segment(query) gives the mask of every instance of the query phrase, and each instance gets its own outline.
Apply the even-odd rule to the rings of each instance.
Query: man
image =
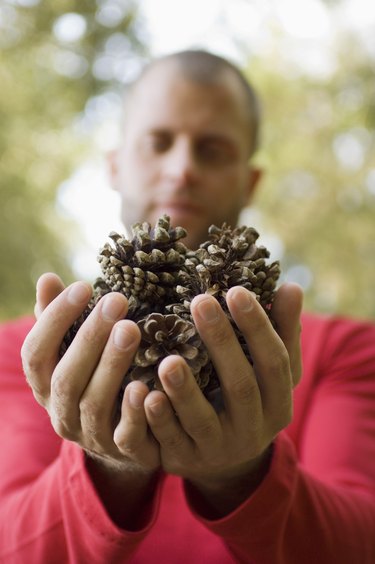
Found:
[[[183,359],[174,355],[163,360],[158,371],[166,393],[150,391],[140,382],[132,382],[125,390],[120,421],[114,422],[114,408],[121,382],[141,338],[137,326],[126,318],[126,297],[115,293],[106,295],[91,313],[61,361],[58,352],[64,334],[90,301],[90,287],[81,281],[65,288],[56,275],[46,273],[37,284],[36,323],[26,319],[4,326],[0,341],[1,403],[1,444],[6,461],[1,473],[1,562],[250,562],[273,564],[373,563],[375,556],[375,328],[370,324],[303,315],[302,343],[304,376],[294,392],[294,417],[291,396],[301,374],[300,335],[301,290],[293,284],[279,288],[272,311],[277,333],[252,295],[243,288],[232,288],[227,295],[228,308],[247,342],[254,364],[249,365],[225,316],[213,296],[199,295],[192,302],[192,316],[215,364],[223,392],[224,408],[218,414],[203,396]],[[151,63],[132,88],[126,104],[122,143],[110,158],[113,185],[121,194],[123,219],[126,226],[140,219],[154,223],[163,212],[171,216],[173,224],[187,227],[191,248],[205,240],[209,224],[236,223],[241,208],[250,201],[260,174],[250,163],[257,141],[258,113],[255,95],[237,70],[224,60],[204,52],[182,52]],[[27,333],[22,349],[23,368],[36,401],[21,375],[20,347]]]

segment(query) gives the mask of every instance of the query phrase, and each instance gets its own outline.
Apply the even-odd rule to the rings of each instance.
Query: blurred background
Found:
[[[79,277],[92,282],[100,273],[95,257],[111,230],[122,231],[117,195],[109,188],[104,154],[116,145],[122,93],[150,57],[185,48],[201,47],[211,49],[238,64],[253,82],[263,102],[262,148],[256,158],[267,171],[255,205],[244,212],[241,223],[255,226],[261,232],[261,240],[282,263],[283,279],[296,281],[304,287],[308,310],[375,318],[375,3],[371,0],[231,0],[189,0],[185,2],[161,0],[0,0],[0,320],[33,311],[36,278],[45,271],[56,271],[67,283]]]

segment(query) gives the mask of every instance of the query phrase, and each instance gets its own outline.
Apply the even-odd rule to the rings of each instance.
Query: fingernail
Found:
[[[162,402],[159,402],[161,401],[150,404],[148,406],[153,415],[158,416],[162,415],[162,414],[164,410]]]
[[[103,300],[101,313],[103,318],[108,321],[114,321],[119,319],[124,310],[124,306],[123,302],[110,296],[104,296]]]
[[[126,350],[126,349],[130,348],[134,341],[133,336],[129,331],[121,327],[115,327],[113,338],[114,343],[116,347],[122,350]]]
[[[236,303],[237,307],[244,312],[249,312],[253,308],[254,304],[254,300],[256,300],[256,295],[252,292],[248,292],[242,288],[236,288],[234,296]]]
[[[217,304],[213,300],[209,298],[205,298],[200,300],[197,307],[199,315],[207,322],[212,322],[218,320],[219,316]]]
[[[129,403],[130,403],[132,407],[137,409],[143,406],[143,394],[133,389],[129,389]]]
[[[182,367],[178,366],[172,370],[168,372],[167,377],[169,384],[175,387],[181,387],[184,382],[184,373]]]
[[[75,282],[70,288],[67,295],[68,301],[73,305],[82,305],[89,300],[89,290],[86,284],[82,282]]]

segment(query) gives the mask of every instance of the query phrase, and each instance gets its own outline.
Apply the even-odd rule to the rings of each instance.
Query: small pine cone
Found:
[[[161,305],[173,300],[177,274],[180,268],[184,263],[187,249],[179,240],[186,235],[186,230],[180,227],[170,228],[170,218],[165,215],[158,220],[156,227],[152,229],[149,223],[135,223],[132,228],[133,237],[131,241],[115,232],[109,233],[114,245],[113,247],[107,242],[101,250],[98,258],[104,277],[104,283],[114,291],[122,292],[127,298],[133,297],[137,299],[139,303],[149,304],[150,311],[156,311]]]
[[[268,265],[266,260],[269,256],[269,252],[265,247],[255,245],[259,236],[255,228],[243,227],[232,229],[225,224],[220,228],[212,225],[209,230],[209,240],[202,244],[197,251],[189,251],[186,256],[185,263],[185,272],[179,272],[179,285],[175,290],[187,301],[191,300],[197,293],[207,293],[216,297],[222,307],[226,310],[225,296],[229,288],[240,285],[255,293],[258,300],[266,311],[269,312],[272,304],[276,284],[280,274],[278,261]]]
[[[158,366],[164,357],[174,354],[183,356],[202,389],[208,384],[208,378],[202,377],[201,371],[209,362],[207,351],[193,323],[173,314],[164,315],[157,313],[152,313],[138,323],[141,333],[141,343],[133,361],[133,365],[126,380],[140,380],[146,383],[150,389],[163,389],[157,374]]]
[[[92,299],[95,303],[97,303],[101,297],[112,291],[110,286],[100,277],[99,277],[94,281],[93,285],[93,289],[94,291]]]
[[[232,229],[225,224],[220,228],[212,225],[209,230],[209,239],[196,250],[188,250],[179,240],[187,234],[183,228],[171,228],[168,216],[162,216],[153,230],[148,223],[138,223],[133,226],[131,241],[113,231],[110,235],[114,245],[105,244],[98,258],[104,276],[95,281],[93,295],[86,309],[68,331],[61,346],[60,355],[64,354],[82,324],[100,299],[109,292],[120,291],[128,298],[128,317],[139,325],[142,336],[140,346],[128,374],[124,377],[121,394],[128,382],[138,379],[146,383],[150,389],[162,389],[157,373],[158,367],[163,358],[171,354],[179,354],[185,359],[205,396],[220,408],[220,386],[217,374],[192,320],[190,309],[191,300],[198,294],[208,293],[217,299],[231,323],[246,357],[252,362],[245,340],[232,319],[226,304],[226,295],[229,288],[240,285],[255,293],[259,302],[269,315],[280,270],[278,262],[268,263],[269,251],[256,243],[259,236],[255,229],[246,227]]]

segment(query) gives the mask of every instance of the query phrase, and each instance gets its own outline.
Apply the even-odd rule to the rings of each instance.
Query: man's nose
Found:
[[[193,182],[197,177],[199,170],[199,163],[195,153],[193,144],[186,139],[179,139],[181,140],[176,140],[165,158],[164,167],[164,172],[167,177],[179,184],[185,185],[184,184]]]

